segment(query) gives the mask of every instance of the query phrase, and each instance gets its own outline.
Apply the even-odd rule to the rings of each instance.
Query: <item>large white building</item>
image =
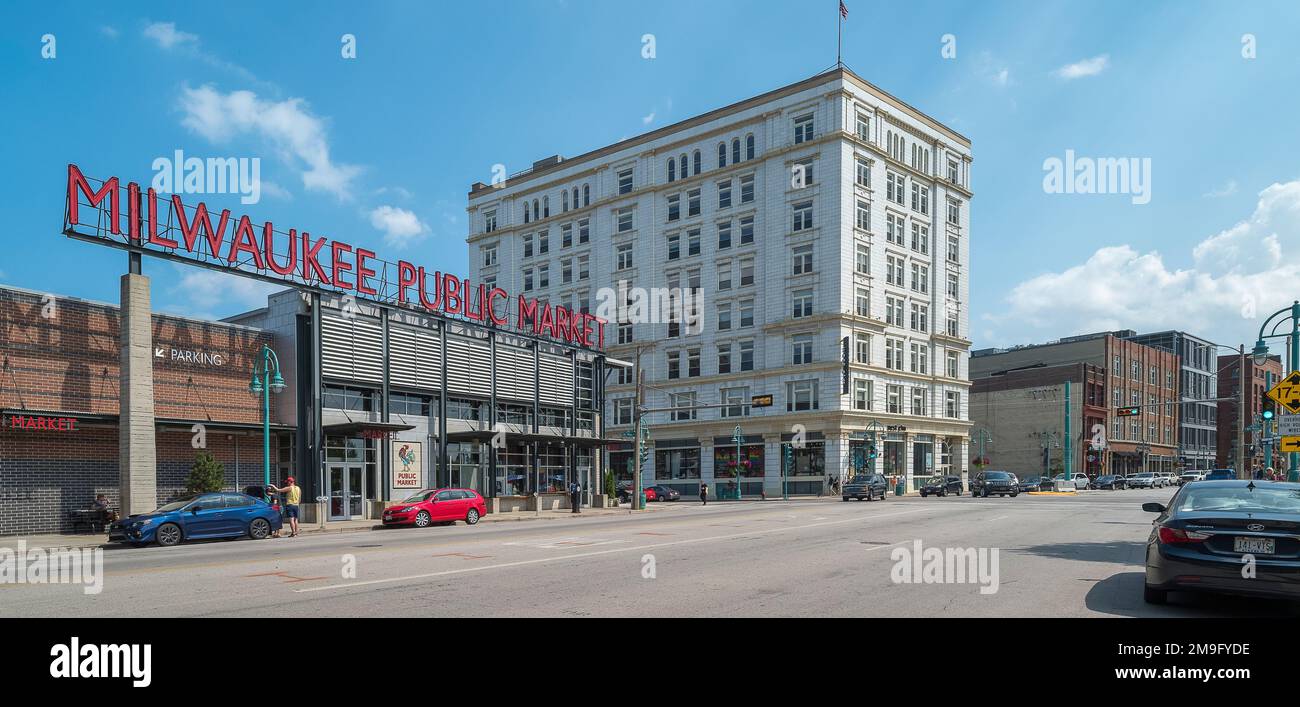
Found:
[[[550,157],[496,185],[474,184],[469,195],[471,273],[487,284],[600,314],[602,303],[627,297],[618,288],[684,288],[695,294],[696,321],[609,322],[605,339],[610,357],[643,362],[647,408],[735,402],[735,406],[648,413],[652,448],[645,483],[660,483],[694,495],[703,480],[725,496],[739,467],[743,494],[780,494],[787,444],[794,462],[787,475],[790,493],[818,493],[831,476],[845,476],[866,460],[864,432],[876,434],[876,470],[907,478],[909,490],[930,474],[965,472],[969,458],[968,394],[971,145],[968,139],[843,68],[572,158]],[[631,430],[635,373],[611,373],[605,412],[608,439]],[[610,446],[609,465],[622,479],[630,476],[631,445]],[[842,340],[848,338],[848,392],[842,393]],[[752,396],[772,395],[772,407],[750,407]],[[739,426],[742,440],[739,465],[734,432]]]

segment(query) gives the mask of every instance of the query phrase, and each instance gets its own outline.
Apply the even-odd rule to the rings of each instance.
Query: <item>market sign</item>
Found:
[[[77,419],[69,417],[58,417],[39,415],[27,415],[11,414],[2,418],[4,428],[50,432],[69,432],[77,430]]]
[[[392,484],[393,488],[421,488],[422,448],[422,442],[400,441],[394,441],[391,446],[392,454],[391,458]]]
[[[76,165],[68,164],[64,233],[71,237],[311,291],[352,296],[387,306],[401,307],[453,319],[513,328],[522,333],[592,349],[603,349],[604,318],[520,295],[513,300],[505,290],[399,260],[395,263],[379,259],[375,252],[327,237],[314,237],[307,231],[277,229],[270,220],[256,227],[248,215],[234,216],[227,208],[214,215],[203,201],[187,207],[177,193],[163,202],[152,187],[144,191],[133,181],[125,187],[125,214],[123,190],[117,177],[102,181],[86,178]]]

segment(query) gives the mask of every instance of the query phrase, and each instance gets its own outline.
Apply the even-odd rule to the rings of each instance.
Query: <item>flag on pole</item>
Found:
[[[842,0],[840,0],[839,4],[839,8],[840,14],[842,19],[847,19],[849,13],[847,7]]]

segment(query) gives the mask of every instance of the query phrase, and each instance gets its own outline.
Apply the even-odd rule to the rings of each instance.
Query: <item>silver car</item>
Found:
[[[1155,488],[1157,484],[1157,479],[1155,474],[1151,472],[1141,472],[1127,478],[1127,483],[1130,488]]]

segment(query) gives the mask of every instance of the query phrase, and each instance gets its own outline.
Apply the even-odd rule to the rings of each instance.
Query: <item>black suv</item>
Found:
[[[1019,483],[1015,476],[1005,471],[983,471],[975,475],[971,482],[971,496],[976,497],[988,497],[992,495],[1016,497],[1019,493]]]
[[[846,502],[851,498],[855,498],[860,501],[864,499],[870,501],[879,498],[883,500],[888,497],[888,483],[885,477],[880,474],[857,475],[843,486],[842,500]]]
[[[942,497],[950,493],[960,496],[963,490],[961,478],[956,476],[949,476],[945,477],[933,477],[924,484],[920,490],[920,496],[925,497],[930,495],[934,495]]]

